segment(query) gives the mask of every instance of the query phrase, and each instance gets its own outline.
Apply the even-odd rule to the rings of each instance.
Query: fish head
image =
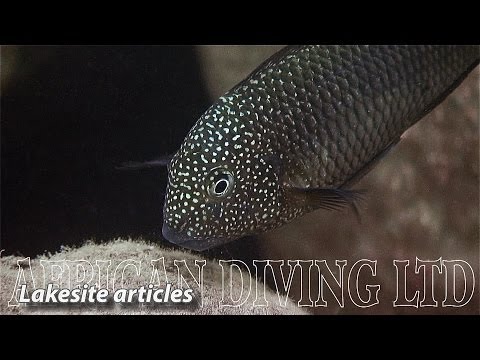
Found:
[[[163,237],[175,244],[194,250],[201,251],[223,244],[244,236],[258,233],[272,228],[281,211],[281,200],[278,177],[275,167],[262,152],[261,136],[251,131],[246,119],[233,113],[221,103],[211,108],[204,114],[190,131],[179,150],[172,159],[168,167],[168,182],[164,207],[164,219],[162,231]]]

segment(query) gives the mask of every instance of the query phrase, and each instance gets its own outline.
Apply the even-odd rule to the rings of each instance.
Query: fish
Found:
[[[363,198],[365,191],[352,188],[365,175],[400,141],[402,134],[445,99],[479,63],[480,50],[478,46],[408,45],[296,45],[285,47],[257,67],[251,74],[221,97],[205,111],[188,133],[179,149],[168,163],[168,179],[164,202],[162,234],[170,242],[195,251],[203,251],[249,235],[256,235],[279,227],[304,214],[321,209],[334,210],[352,207]]]

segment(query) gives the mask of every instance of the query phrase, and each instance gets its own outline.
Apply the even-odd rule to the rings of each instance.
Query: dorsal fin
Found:
[[[288,45],[281,49],[265,60],[259,65],[243,80],[238,83],[234,88],[234,89],[240,86],[242,86],[246,83],[252,78],[262,71],[278,63],[279,60],[284,57],[301,49],[305,45]]]

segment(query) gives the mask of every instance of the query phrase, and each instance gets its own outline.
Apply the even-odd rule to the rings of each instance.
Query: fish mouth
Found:
[[[192,250],[199,251],[203,251],[222,244],[226,242],[230,241],[230,239],[220,238],[215,238],[195,239],[188,235],[184,232],[178,231],[169,226],[168,224],[164,223],[162,227],[162,234],[165,239],[174,244]]]

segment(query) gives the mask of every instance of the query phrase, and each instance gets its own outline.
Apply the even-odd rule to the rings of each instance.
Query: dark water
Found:
[[[138,172],[120,172],[114,169],[114,165],[127,160],[145,160],[176,151],[189,129],[210,103],[201,75],[194,47],[87,47],[83,46],[61,47],[27,46],[23,47],[2,47],[2,60],[10,60],[13,65],[8,81],[2,77],[1,117],[1,246],[6,252],[32,256],[45,251],[57,251],[61,245],[79,244],[89,237],[106,240],[119,236],[143,236],[160,242],[163,196],[166,183],[166,169],[145,170]]]

